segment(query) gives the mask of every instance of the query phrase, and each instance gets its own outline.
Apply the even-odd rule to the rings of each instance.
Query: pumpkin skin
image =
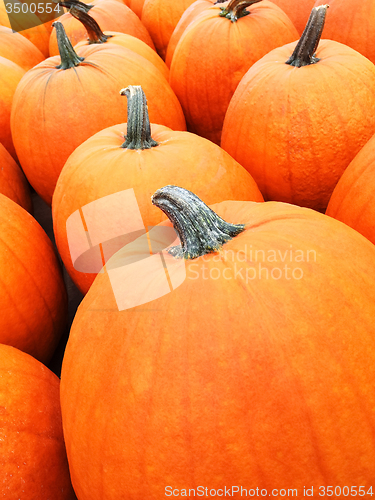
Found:
[[[142,11],[145,0],[129,0],[129,4],[128,5],[136,14],[141,19]]]
[[[165,59],[168,44],[171,36],[179,20],[183,13],[195,0],[145,0],[142,11],[141,18],[142,22],[146,27],[151,36],[158,54],[164,59]]]
[[[370,60],[375,64],[375,48],[373,42],[375,35],[375,3],[371,0],[364,0],[354,3],[350,0],[317,0],[315,6],[326,4],[330,6],[324,30],[325,37],[342,43],[351,47],[359,52]]]
[[[375,230],[374,226],[375,212],[373,205],[373,200],[375,180],[375,136],[373,136],[359,152],[347,168],[337,184],[333,192],[327,208],[326,214],[339,220],[356,230],[375,244]]]
[[[4,57],[14,62],[26,71],[30,69],[37,64],[44,60],[44,56],[36,46],[26,38],[22,36],[18,33],[14,33],[11,29],[4,26],[0,26],[0,56]]]
[[[151,119],[175,129],[185,129],[185,121],[181,107],[169,84],[153,64],[129,49],[112,44],[82,46],[78,51],[78,55],[84,57],[84,61],[76,67],[65,70],[56,69],[61,60],[58,56],[50,58],[28,72],[18,86],[13,105],[11,121],[13,138],[21,165],[30,183],[41,197],[50,205],[58,176],[69,155],[84,141],[103,128],[122,122],[127,115],[126,103],[119,93],[122,87],[135,81],[141,83],[149,97],[149,108]],[[98,93],[100,93],[100,105],[98,105]]]
[[[59,378],[42,364],[30,356],[10,346],[0,345],[0,396],[1,420],[0,435],[2,451],[0,461],[2,473],[0,492],[1,497],[9,499],[22,498],[33,500],[77,500],[71,484],[63,437],[59,396]]]
[[[375,448],[371,438],[375,426],[373,381],[375,373],[374,334],[375,248],[358,233],[326,216],[310,210],[279,203],[224,202],[212,207],[225,221],[248,223],[248,229],[223,246],[219,252],[187,262],[187,278],[178,288],[151,303],[119,312],[107,274],[99,274],[76,313],[64,358],[61,377],[61,398],[64,434],[73,485],[80,500],[118,499],[121,495],[137,500],[160,500],[168,484],[179,489],[196,488],[202,484],[217,489],[229,484],[241,484],[250,488],[297,488],[300,496],[306,483],[316,491],[321,485],[374,484]],[[243,279],[224,279],[223,274],[228,267],[235,273],[230,250],[238,253],[237,270],[260,264],[270,273],[274,266],[284,267],[281,256],[277,263],[254,259],[256,251],[289,253],[291,245],[305,254],[305,261],[291,264],[303,270],[303,279],[265,279],[253,279],[246,286]],[[307,251],[316,251],[316,262],[306,260]],[[350,258],[356,254],[356,266]],[[164,252],[165,259],[175,259]]]
[[[299,34],[302,34],[308,20],[311,10],[314,6],[316,0],[300,0],[297,2],[294,0],[270,0],[282,9],[286,13],[293,23],[297,30]],[[330,2],[328,1],[326,2],[321,2],[326,4]]]
[[[13,346],[31,355],[43,363],[47,364],[51,357],[65,328],[67,319],[67,300],[65,287],[59,263],[51,242],[43,230],[31,215],[7,197],[0,194],[0,259],[4,264],[1,269],[0,290],[0,343]]]
[[[121,148],[127,131],[127,124],[123,123],[106,129],[94,135],[77,148],[69,158],[60,175],[53,198],[52,209],[55,239],[62,259],[69,274],[82,293],[86,293],[92,284],[96,274],[81,272],[74,268],[68,244],[67,233],[67,219],[77,210],[91,202],[123,190],[133,188],[145,227],[156,225],[165,218],[164,214],[149,203],[150,197],[155,190],[169,182],[182,183],[214,202],[228,198],[233,199],[249,199],[255,201],[263,201],[262,195],[250,175],[236,162],[219,147],[200,137],[187,132],[178,132],[156,124],[151,125],[152,138],[160,144],[155,148],[143,150],[134,150]],[[111,223],[110,217],[104,224],[109,227]],[[122,239],[121,246],[125,245]]]
[[[12,156],[15,160],[17,158],[12,138],[10,122],[12,102],[13,102],[14,94],[18,85],[25,73],[25,70],[12,61],[1,56],[0,57],[0,135],[0,141]]]
[[[196,0],[185,10],[177,24],[169,40],[169,41],[166,53],[165,62],[169,68],[171,63],[175,49],[183,33],[189,24],[201,13],[216,2],[213,0]]]
[[[275,49],[260,60],[246,73],[233,96],[225,118],[222,137],[222,147],[246,168],[253,176],[266,200],[282,201],[325,211],[332,192],[340,177],[353,158],[375,132],[375,66],[357,52],[346,46],[330,40],[321,40],[316,52],[319,63],[298,68],[285,64],[295,48],[295,43]]]
[[[6,1],[0,0],[0,25],[5,27],[12,28],[33,43],[42,53],[44,57],[48,57],[49,53],[49,42],[50,32],[44,24],[37,24],[39,21],[38,17],[35,19],[36,23],[34,27],[22,30],[22,25],[19,24],[19,16],[10,14],[7,13],[5,7]],[[29,13],[28,16],[33,16],[33,14]],[[12,25],[10,22],[10,17],[12,20]]]
[[[235,90],[246,71],[259,59],[274,48],[297,39],[298,33],[284,12],[268,0],[263,0],[247,9],[251,13],[232,23],[228,18],[218,16],[222,7],[227,6],[229,2],[212,6],[203,11],[186,29],[180,39],[174,53],[170,68],[170,83],[182,106],[187,122],[188,130],[219,144],[225,113]],[[202,97],[202,85],[206,91]]]
[[[32,204],[29,186],[27,181],[22,171],[15,161],[0,142],[0,193],[11,199],[29,212],[32,212]]]
[[[96,20],[103,31],[112,31],[124,33],[134,36],[142,40],[154,50],[154,45],[148,31],[131,9],[121,2],[110,0],[95,0],[89,3],[95,6],[89,12],[90,16]],[[67,35],[73,46],[88,37],[85,29],[80,22],[68,13],[66,13],[58,19],[63,23]],[[55,29],[53,29],[50,37],[49,46],[49,53],[51,57],[59,54]]]

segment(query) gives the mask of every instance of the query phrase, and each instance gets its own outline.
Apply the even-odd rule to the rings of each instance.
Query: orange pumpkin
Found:
[[[174,53],[170,69],[170,83],[183,108],[189,130],[220,145],[221,132],[226,110],[239,82],[248,69],[259,59],[274,48],[297,39],[298,33],[284,12],[268,0],[231,0],[230,2],[214,5],[203,11],[186,29],[180,39]]]
[[[32,205],[29,187],[28,183],[22,171],[12,157],[0,142],[0,193],[8,197],[30,212],[32,211]]]
[[[88,34],[88,40],[79,42],[74,48],[77,50],[81,47],[93,44],[107,43],[107,42],[116,44],[129,49],[146,58],[155,65],[167,80],[169,80],[169,70],[164,62],[150,46],[138,38],[124,33],[110,31],[102,32],[98,24],[90,15],[90,14],[79,8],[72,6],[69,13],[83,24]]]
[[[171,36],[179,20],[183,13],[195,0],[145,0],[142,11],[141,18],[142,22],[146,27],[151,36],[157,51],[162,58],[165,59],[168,44]]]
[[[155,48],[150,35],[145,27],[131,9],[121,2],[110,0],[95,0],[88,6],[79,1],[77,5],[83,6],[97,22],[103,30],[126,33],[139,38],[152,48]],[[86,28],[70,14],[66,13],[58,19],[63,24],[68,37],[73,45],[87,38]],[[50,37],[49,48],[49,52],[50,56],[58,55],[59,51],[56,34],[56,30],[53,30]],[[68,0],[61,4],[69,8],[77,3]]]
[[[16,154],[12,139],[10,122],[11,110],[14,94],[19,83],[25,73],[25,70],[12,61],[1,56],[0,57],[0,141],[6,148],[11,155],[16,159]]]
[[[141,87],[131,87],[126,91],[129,95],[129,124],[123,123],[103,130],[94,135],[77,148],[69,158],[62,171],[57,183],[52,206],[55,238],[60,254],[71,277],[82,292],[86,293],[103,264],[112,254],[129,240],[129,235],[123,234],[116,239],[90,249],[79,258],[88,260],[79,266],[76,262],[76,258],[72,261],[72,250],[75,246],[75,232],[70,237],[70,247],[68,243],[68,219],[83,207],[98,200],[106,206],[105,213],[97,216],[99,225],[105,227],[107,233],[118,233],[118,227],[131,226],[134,212],[129,209],[129,213],[121,216],[122,222],[119,226],[118,220],[112,219],[110,195],[123,191],[133,189],[143,223],[147,227],[158,224],[164,217],[160,211],[150,205],[149,200],[152,193],[167,182],[180,182],[195,190],[210,201],[215,202],[225,199],[248,199],[258,201],[264,200],[250,175],[236,162],[219,147],[202,138],[186,132],[176,132],[163,126],[154,124],[150,127],[144,95]],[[100,255],[100,246],[104,251],[104,262]],[[89,259],[97,258],[96,265]],[[133,232],[130,239],[135,237]]]
[[[171,63],[175,49],[183,33],[187,27],[198,15],[209,7],[215,4],[215,0],[196,0],[185,10],[172,33],[169,40],[168,44],[165,58],[165,62],[169,68]]]
[[[49,361],[66,326],[67,314],[67,297],[60,267],[52,243],[34,218],[12,200],[1,194],[0,199],[0,260],[2,264],[0,274],[0,343],[10,345],[30,354],[45,364]]]
[[[64,358],[61,376],[61,399],[64,433],[73,485],[80,500],[116,500],[123,498],[158,500],[166,496],[188,496],[189,487],[204,496],[205,486],[223,496],[224,487],[238,500],[246,495],[239,487],[247,490],[248,496],[269,495],[273,489],[296,489],[299,497],[307,487],[321,493],[334,485],[347,493],[348,484],[361,486],[366,493],[374,485],[375,447],[372,437],[375,429],[375,323],[375,246],[348,227],[318,212],[278,202],[260,203],[228,201],[212,206],[213,213],[190,193],[170,185],[154,194],[153,203],[170,216],[184,246],[151,255],[165,264],[153,266],[148,245],[135,242],[114,255],[106,268],[113,274],[99,274],[75,315]],[[148,293],[152,284],[160,296],[148,303],[141,286]],[[135,294],[146,303],[130,303]],[[181,280],[181,263],[187,275]]]
[[[0,26],[0,56],[7,58],[17,64],[26,71],[30,69],[37,64],[44,60],[44,56],[37,47],[26,38],[22,36],[18,33],[14,33],[11,28],[8,28],[4,26]]]
[[[325,28],[325,37],[345,44],[356,50],[375,63],[375,47],[373,41],[375,38],[375,3],[371,0],[362,0],[358,3],[351,0],[316,0],[315,6],[323,4],[328,4],[330,9]]]
[[[83,142],[95,133],[104,128],[122,122],[126,112],[126,104],[118,93],[123,85],[136,81],[142,84],[150,97],[150,111],[151,119],[175,129],[185,129],[185,121],[181,107],[169,84],[154,65],[131,50],[112,44],[92,45],[80,48],[76,54],[66,37],[61,23],[56,23],[60,32],[62,57],[51,57],[28,72],[19,84],[13,103],[11,122],[13,139],[20,163],[30,183],[41,197],[50,205],[57,179],[64,164],[72,152]]]
[[[288,16],[291,20],[295,26],[300,35],[302,34],[307,22],[312,9],[315,3],[315,0],[271,0],[274,3],[282,9]],[[329,3],[329,1],[321,3]]]
[[[1,475],[0,496],[7,499],[26,498],[32,500],[77,500],[71,484],[63,436],[59,395],[60,383],[58,377],[43,365],[32,357],[12,347],[0,344],[0,398],[1,420],[0,434],[1,446]]]
[[[8,14],[6,6],[7,0],[0,0],[0,25],[10,28],[18,32],[32,42],[42,53],[44,57],[48,57],[49,52],[48,52],[50,32],[44,24],[40,24],[40,19],[32,13],[28,12],[25,18],[16,13],[10,13]]]
[[[328,205],[326,213],[330,216],[345,223],[359,232],[375,244],[375,209],[373,201],[375,186],[375,136],[373,136],[359,152],[352,161],[347,168],[337,184],[333,192]]]
[[[262,58],[246,73],[233,96],[225,118],[221,145],[253,175],[262,193],[267,200],[283,201],[325,211],[332,192],[341,175],[357,153],[375,132],[375,66],[367,59],[349,47],[330,40],[319,40],[324,23],[326,7],[313,8],[309,25],[299,43],[289,44],[274,50]]]
[[[141,18],[142,12],[143,7],[145,0],[129,0],[128,6],[136,13],[139,18]]]

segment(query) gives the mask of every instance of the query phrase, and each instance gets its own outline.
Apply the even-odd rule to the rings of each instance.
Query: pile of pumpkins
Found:
[[[375,2],[371,0],[97,0],[87,3],[76,0],[46,3],[36,15],[31,0],[10,3],[0,0],[0,426],[1,498],[8,500],[160,500],[166,496],[283,496],[362,496],[370,499],[375,493],[375,114]],[[33,216],[33,200],[43,199],[53,219],[53,242]],[[68,297],[64,268],[83,297],[72,324],[68,326]],[[61,367],[61,380],[48,366],[67,327],[70,333]],[[28,25],[23,25],[15,5],[26,7]],[[44,17],[46,5],[52,5],[52,14]]]

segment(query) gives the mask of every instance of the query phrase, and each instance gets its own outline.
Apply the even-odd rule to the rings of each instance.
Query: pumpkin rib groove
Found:
[[[38,291],[39,295],[48,311],[51,321],[52,326],[54,330],[57,326],[53,319],[53,315],[45,298],[38,286],[34,278],[30,273],[28,268],[26,267],[24,263],[8,244],[2,240],[0,240],[0,244],[3,244],[18,262],[33,283],[36,291]],[[14,301],[13,297],[10,293],[9,295],[12,301],[20,314],[21,314],[18,308],[18,303]],[[22,232],[18,231],[16,227],[13,226],[13,230],[22,235]],[[30,329],[30,326],[26,323],[27,328]],[[39,261],[43,262],[42,257]],[[40,256],[43,257],[43,255]],[[36,339],[33,340],[36,341]]]

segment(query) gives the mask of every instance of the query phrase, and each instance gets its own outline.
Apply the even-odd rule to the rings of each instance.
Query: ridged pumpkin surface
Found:
[[[359,52],[369,59],[375,64],[375,45],[373,41],[375,37],[375,4],[373,0],[362,0],[358,2],[354,2],[351,0],[316,0],[315,5],[328,4],[330,8],[325,25],[324,32],[324,37],[330,39],[338,41],[351,47]]]
[[[360,151],[349,165],[337,184],[333,192],[326,211],[327,215],[343,222],[358,231],[375,244],[375,210],[374,203],[375,181],[375,135],[370,140]]]
[[[286,13],[293,23],[300,35],[302,33],[307,23],[311,10],[315,4],[315,0],[270,0],[282,9]],[[321,2],[326,4],[330,2],[328,1],[326,2]]]
[[[186,280],[171,292],[151,302],[119,311],[107,273],[99,275],[81,304],[74,320],[63,363],[61,379],[61,397],[64,432],[73,485],[80,500],[117,500],[122,496],[136,500],[159,500],[166,496],[166,486],[178,489],[197,488],[201,485],[216,489],[237,484],[249,489],[298,488],[298,496],[303,496],[303,487],[313,487],[317,499],[320,486],[366,485],[366,490],[374,484],[375,458],[374,431],[375,323],[375,247],[352,229],[315,211],[279,203],[225,202],[212,207],[226,221],[246,224],[247,229],[214,253],[186,262]],[[136,282],[123,282],[123,290],[131,295],[142,280],[155,283],[158,278],[146,267],[136,274]],[[114,268],[126,251],[126,247],[112,258]],[[163,252],[167,268],[177,259]],[[284,271],[271,274],[276,267],[282,269],[288,265],[289,277]],[[237,492],[232,498],[244,498]]]
[[[34,218],[18,205],[7,197],[0,194],[0,259],[1,263],[0,278],[0,343],[13,346],[33,356],[44,363],[48,363],[57,345],[66,325],[67,315],[67,301],[66,292],[59,263],[51,242]]]
[[[0,406],[1,422],[0,431],[1,451],[0,462],[1,472],[0,495],[3,499],[53,500],[76,500],[71,484],[62,430],[59,390],[60,385],[58,377],[42,364],[30,356],[12,347],[0,344]]]
[[[45,58],[38,48],[30,41],[18,33],[14,33],[11,29],[4,26],[0,26],[0,56],[7,58],[20,66],[26,71],[45,59]]]

